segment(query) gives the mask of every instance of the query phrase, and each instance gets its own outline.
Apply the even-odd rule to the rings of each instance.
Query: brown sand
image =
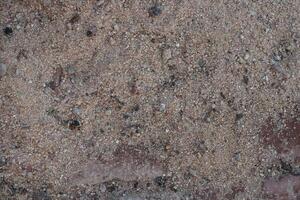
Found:
[[[246,200],[267,199],[296,200],[300,198],[300,0],[237,1],[231,0],[172,0],[166,1],[124,0],[0,0],[0,25],[2,30],[0,40],[0,199],[31,199],[35,200],[64,199],[114,199],[135,200],[142,199],[205,199],[242,199]]]

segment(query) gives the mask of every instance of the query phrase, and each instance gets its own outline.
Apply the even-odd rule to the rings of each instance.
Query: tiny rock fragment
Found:
[[[67,123],[70,130],[79,130],[81,125],[81,123],[77,120],[71,119],[73,120],[68,120]]]
[[[199,59],[198,62],[198,66],[200,69],[204,69],[206,65],[206,61],[203,59]]]
[[[53,90],[54,90],[58,87],[59,87],[63,79],[64,75],[64,73],[62,67],[57,67],[59,68],[56,68],[54,73],[52,77],[52,79],[48,84],[47,82],[47,86],[51,88]]]
[[[75,13],[72,17],[69,22],[72,24],[73,24],[77,23],[80,19],[80,15],[77,13]]]
[[[4,34],[7,36],[12,36],[13,32],[13,29],[10,27],[5,27],[3,30]]]
[[[89,28],[86,32],[86,36],[88,37],[92,37],[96,35],[97,29],[95,26],[93,26]]]
[[[0,63],[0,78],[4,76],[6,74],[7,70],[7,66],[4,64]]]
[[[162,12],[161,8],[157,5],[153,5],[155,6],[150,7],[148,11],[148,13],[150,17],[154,17],[160,15]]]
[[[171,49],[167,48],[168,49],[163,49],[162,54],[162,58],[164,62],[166,62],[172,58],[172,53]]]
[[[243,113],[240,113],[236,114],[235,120],[238,121],[243,118]]]

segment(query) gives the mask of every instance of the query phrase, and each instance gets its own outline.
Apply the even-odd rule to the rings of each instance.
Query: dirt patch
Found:
[[[271,199],[298,198],[299,158],[299,126],[300,74],[299,66],[300,50],[299,19],[300,1],[245,1],[177,0],[173,1],[159,0],[155,1],[111,0],[54,0],[14,1],[0,1],[0,198],[7,199],[205,199]]]

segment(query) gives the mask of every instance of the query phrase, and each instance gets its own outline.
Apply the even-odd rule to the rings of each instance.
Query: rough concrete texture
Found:
[[[181,199],[198,200],[235,199],[254,200],[259,199],[300,200],[300,0],[156,0],[0,0],[0,136],[0,199],[31,199],[36,200],[65,199],[135,200],[144,199]]]

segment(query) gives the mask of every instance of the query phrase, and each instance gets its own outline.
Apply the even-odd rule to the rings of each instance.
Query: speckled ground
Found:
[[[64,199],[137,200],[141,199],[192,200],[240,199],[249,200],[263,199],[300,200],[300,0],[237,1],[233,0],[152,0],[1,0],[0,5],[0,128],[0,199],[30,199],[37,200]]]

